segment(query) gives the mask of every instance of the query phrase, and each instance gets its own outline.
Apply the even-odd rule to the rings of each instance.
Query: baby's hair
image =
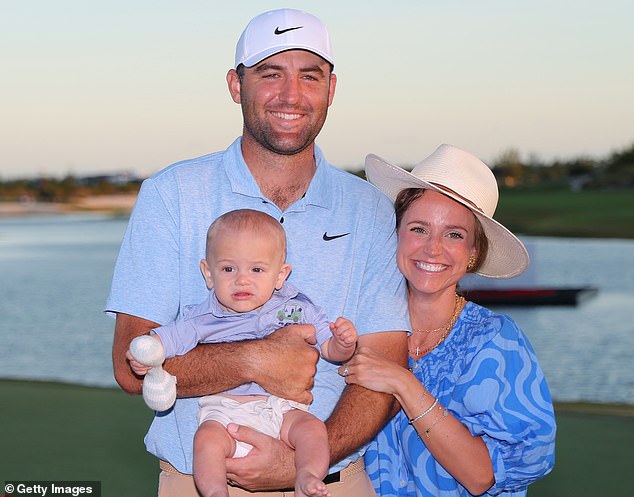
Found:
[[[217,232],[221,229],[228,229],[234,231],[246,231],[256,234],[265,235],[278,242],[279,248],[285,261],[286,256],[286,237],[284,229],[276,219],[269,215],[263,212],[251,209],[238,209],[226,213],[217,218],[210,226],[207,232],[206,247],[207,254],[209,252]]]

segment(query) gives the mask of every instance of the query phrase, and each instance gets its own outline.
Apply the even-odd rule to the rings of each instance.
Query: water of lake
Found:
[[[95,215],[77,215],[0,219],[0,378],[42,379],[101,386],[115,386],[110,360],[114,320],[104,315],[102,310],[109,288],[112,269],[127,220]],[[495,310],[510,314],[528,335],[537,353],[555,399],[634,403],[634,370],[631,365],[634,346],[634,320],[628,310],[634,299],[634,240],[595,240],[523,237],[524,241],[535,251],[532,277],[537,284],[552,286],[594,286],[600,290],[596,296],[576,307],[500,308]]]

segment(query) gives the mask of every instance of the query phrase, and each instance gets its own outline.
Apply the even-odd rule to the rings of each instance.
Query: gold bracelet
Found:
[[[443,411],[442,415],[437,417],[431,425],[426,429],[424,433],[427,438],[427,439],[431,439],[429,434],[434,426],[447,417],[448,413],[448,409],[441,407],[443,406],[439,406],[439,409],[443,409]]]

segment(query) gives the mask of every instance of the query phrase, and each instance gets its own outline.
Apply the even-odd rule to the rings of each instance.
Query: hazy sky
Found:
[[[241,131],[240,109],[229,97],[224,78],[233,61],[235,44],[246,23],[261,11],[287,6],[311,11],[327,23],[335,51],[338,88],[326,125],[317,141],[332,164],[356,169],[370,152],[402,165],[416,163],[443,142],[463,147],[489,162],[511,147],[544,160],[584,156],[601,157],[634,143],[634,3],[630,0],[472,0],[352,1],[336,0],[272,2],[249,0],[219,1],[203,0],[0,0],[0,178],[74,174],[78,175],[128,171],[147,175],[179,160],[226,148]]]

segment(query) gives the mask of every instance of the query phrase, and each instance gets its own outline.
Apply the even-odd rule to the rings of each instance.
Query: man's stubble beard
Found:
[[[277,134],[267,122],[259,119],[246,119],[248,113],[246,107],[247,102],[242,102],[242,109],[244,124],[244,131],[248,133],[259,145],[268,150],[279,155],[292,156],[300,153],[313,144],[324,125],[327,115],[327,107],[323,113],[323,117],[316,124],[308,125],[296,139],[292,139],[276,138]]]

